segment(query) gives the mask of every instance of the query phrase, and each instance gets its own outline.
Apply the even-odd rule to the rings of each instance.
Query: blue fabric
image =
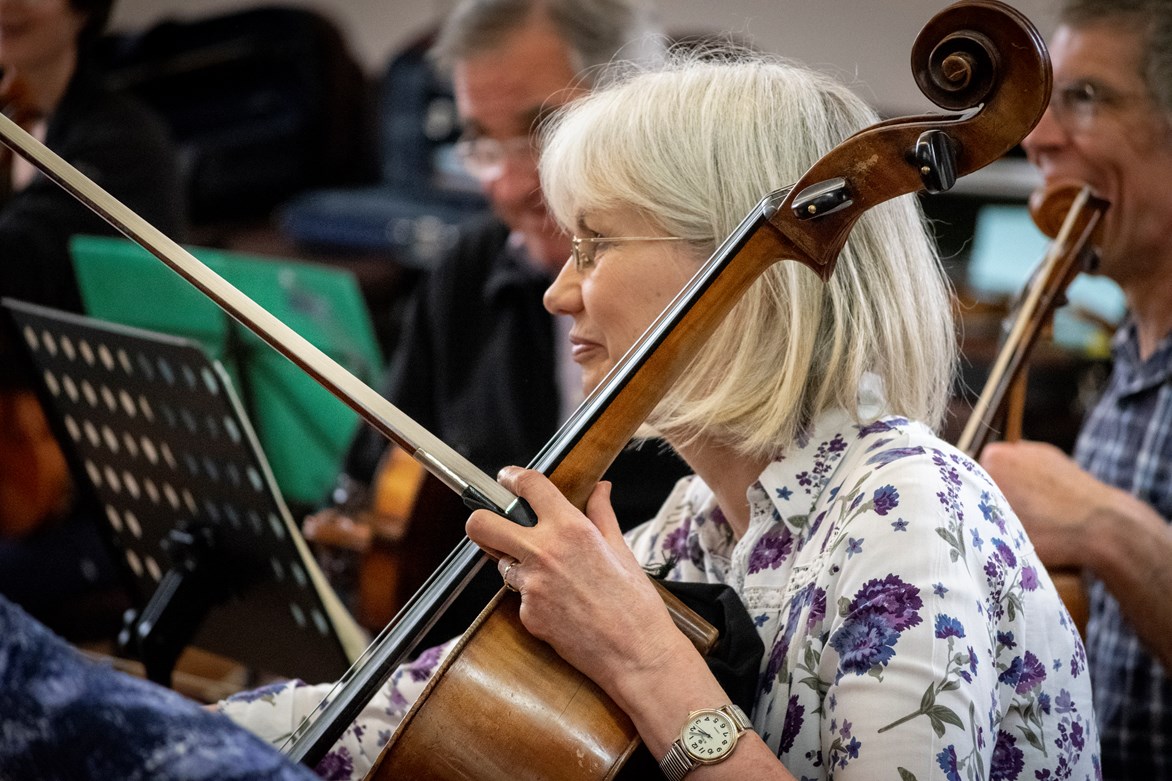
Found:
[[[1107,388],[1083,427],[1074,455],[1079,464],[1100,480],[1131,493],[1154,508],[1164,519],[1172,519],[1172,336],[1166,337],[1147,361],[1140,361],[1134,325],[1128,324],[1117,334],[1114,344],[1114,368]],[[1144,650],[1132,627],[1121,614],[1120,606],[1100,581],[1090,587],[1090,615],[1087,628],[1087,650],[1100,729],[1104,779],[1142,779],[1153,781],[1172,778],[1172,682],[1160,662]]]
[[[294,764],[263,742],[219,714],[213,714],[173,692],[91,662],[9,602],[0,597],[0,779],[54,781],[119,780],[184,781],[245,779],[303,781],[317,778],[307,769]]]

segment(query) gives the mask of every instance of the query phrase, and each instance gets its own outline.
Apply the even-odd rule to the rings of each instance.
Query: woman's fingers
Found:
[[[499,560],[510,558],[519,559],[524,557],[524,538],[517,533],[522,529],[512,522],[489,510],[476,510],[469,517],[466,523],[466,533],[470,539],[488,554]]]
[[[558,489],[547,477],[538,471],[509,465],[498,472],[498,482],[513,493],[525,499],[541,519],[543,511],[549,511],[571,506]]]
[[[617,543],[626,546],[619,524],[612,507],[611,500],[612,484],[608,481],[601,481],[595,486],[587,500],[586,511],[587,516],[607,541],[613,545]]]
[[[545,564],[558,568],[553,562],[562,561],[572,571],[600,566],[601,561],[591,561],[587,551],[609,549],[610,553],[603,557],[625,569],[638,566],[633,561],[610,503],[611,484],[607,481],[596,485],[587,501],[587,512],[585,516],[566,500],[554,484],[538,471],[507,466],[499,475],[501,485],[528,501],[540,520],[536,528],[521,527],[490,511],[478,510],[469,517],[466,527],[469,538],[499,560],[498,569],[504,575],[505,568],[513,559],[521,564],[538,559],[546,560]],[[616,553],[621,557],[617,561],[612,558]]]
[[[509,556],[504,556],[498,560],[497,567],[502,579],[505,588],[515,592],[520,593],[522,589],[516,579],[520,572],[519,567],[520,561]]]
[[[507,556],[523,561],[538,543],[533,530],[518,525],[493,512],[486,510],[476,510],[469,518],[466,525],[468,537],[482,548],[499,559]],[[528,502],[544,525],[543,531],[557,526],[566,514],[581,515],[561,494],[559,490],[543,475],[539,472],[518,467],[505,467],[498,476],[502,485]]]

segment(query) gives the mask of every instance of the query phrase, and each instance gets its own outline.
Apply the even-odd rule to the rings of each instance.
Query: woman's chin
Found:
[[[582,385],[583,393],[587,396],[594,392],[597,387],[599,387],[606,376],[610,367],[594,366],[585,366],[582,370]]]

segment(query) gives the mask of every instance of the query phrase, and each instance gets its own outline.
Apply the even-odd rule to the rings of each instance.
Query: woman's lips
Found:
[[[591,353],[598,351],[602,347],[597,343],[570,335],[571,351],[571,355],[574,361],[580,363],[587,359]]]

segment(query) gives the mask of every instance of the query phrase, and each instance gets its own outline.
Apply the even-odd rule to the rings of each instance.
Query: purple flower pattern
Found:
[[[989,777],[990,781],[1013,781],[1019,777],[1024,765],[1024,755],[1022,751],[1017,745],[1017,739],[1011,734],[1003,730],[999,730],[993,754]]]
[[[893,485],[885,485],[875,491],[872,500],[873,507],[876,513],[883,516],[899,505],[899,494]]]
[[[869,744],[890,739],[906,745],[925,729],[927,743],[942,735],[948,738],[933,764],[937,776],[975,781],[995,772],[1022,779],[1091,767],[1097,760],[1092,743],[1075,750],[1074,733],[1093,732],[1083,650],[1073,633],[1063,636],[1062,673],[1048,672],[1032,649],[1040,640],[1017,622],[1024,615],[1054,609],[1054,596],[1042,582],[1017,521],[974,462],[927,436],[909,436],[910,423],[888,418],[858,429],[856,438],[813,430],[800,453],[790,452],[762,476],[759,495],[775,507],[755,517],[774,519],[740,542],[727,545],[692,526],[689,533],[708,554],[733,561],[728,577],[736,578],[738,559],[745,585],[790,582],[789,595],[774,613],[752,610],[766,645],[756,717],[762,734],[797,778],[816,778],[867,762]],[[911,634],[926,631],[940,647],[941,665],[903,712],[893,703],[880,700],[884,721],[866,720],[861,731],[854,699],[835,696],[848,681],[869,681],[879,697]],[[1080,691],[1069,726],[1056,727],[1058,682],[1075,685]],[[937,568],[913,581],[903,576],[907,551],[945,563],[945,579]],[[817,560],[817,577],[796,589],[793,583],[811,560]],[[849,574],[868,572],[848,593],[841,588]],[[1012,700],[1001,704],[993,690],[1006,685]],[[999,683],[1000,676],[1012,665],[1012,683]],[[996,742],[1001,732],[1017,736],[1013,742]],[[1072,753],[1058,760],[1062,739]],[[672,577],[694,577],[682,566]],[[919,764],[919,778],[933,773]],[[1033,604],[1045,594],[1048,607]]]
[[[754,547],[749,559],[748,570],[750,574],[756,573],[766,569],[775,569],[780,566],[791,552],[794,545],[794,538],[789,529],[783,526],[769,532],[762,536]]]
[[[797,696],[791,696],[788,702],[786,714],[779,743],[782,753],[788,753],[792,748],[795,740],[800,731],[804,721],[805,709],[799,702]]]
[[[354,762],[349,750],[344,745],[334,749],[327,753],[318,764],[315,769],[316,774],[326,781],[349,781],[354,769]]]
[[[657,564],[673,552],[671,579],[728,582],[743,596],[766,648],[752,717],[758,732],[796,778],[859,777],[934,777],[960,781],[1095,778],[1098,770],[1098,737],[1092,717],[1085,652],[1013,514],[979,467],[916,423],[890,416],[858,427],[833,414],[810,425],[750,490],[751,523],[744,537],[736,540],[707,487],[695,480],[680,486],[656,518],[627,537],[642,564]],[[341,769],[348,755],[355,765],[350,778],[361,777],[434,666],[430,657],[396,673],[370,712],[386,714],[359,732],[349,731],[330,759]],[[923,755],[891,747],[935,746]],[[278,703],[289,700],[289,688],[275,695]],[[272,708],[266,698],[251,707]],[[900,756],[899,767],[884,758]]]
[[[288,687],[300,687],[305,685],[303,681],[297,680],[275,683],[237,693],[228,697],[226,701],[231,702],[252,703],[260,700],[271,699]]]

